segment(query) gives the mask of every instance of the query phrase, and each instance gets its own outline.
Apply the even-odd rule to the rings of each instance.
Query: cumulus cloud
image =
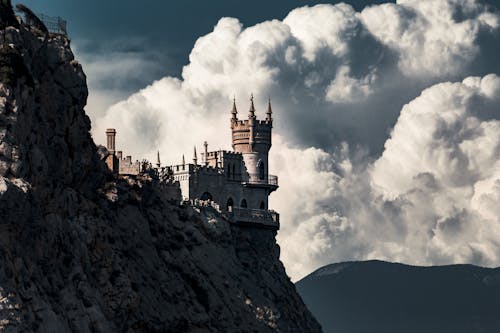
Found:
[[[398,67],[406,76],[427,78],[458,74],[477,57],[480,51],[478,40],[479,35],[490,32],[498,28],[500,22],[497,14],[486,11],[484,4],[474,1],[432,1],[402,0],[395,4],[387,4],[366,8],[360,15],[365,26],[374,36],[391,49],[398,53]]]
[[[262,117],[266,98],[272,96],[275,115],[275,139],[271,154],[270,168],[280,176],[281,188],[271,196],[271,205],[282,213],[282,229],[278,236],[288,273],[295,279],[320,266],[334,261],[375,258],[419,264],[462,262],[490,265],[500,264],[496,254],[498,241],[499,153],[498,100],[500,81],[496,75],[483,76],[485,68],[497,73],[498,66],[490,56],[492,42],[499,39],[499,12],[476,1],[441,0],[407,1],[364,8],[360,13],[345,4],[304,7],[293,10],[283,21],[272,20],[246,28],[235,18],[222,18],[210,33],[197,39],[181,78],[165,77],[109,108],[106,113],[95,117],[93,133],[97,142],[104,142],[104,129],[112,126],[118,129],[117,145],[138,158],[154,158],[157,148],[165,161],[177,162],[207,139],[211,149],[230,149],[229,113],[232,97],[236,97],[241,119],[247,116],[249,93],[255,93],[258,111]]]
[[[325,207],[298,207],[302,214],[291,233],[279,235],[283,247],[291,249],[284,252],[285,262],[293,263],[288,268],[298,274],[323,263],[327,260],[332,261],[373,258],[417,264],[475,263],[481,265],[494,266],[500,263],[499,251],[500,223],[499,216],[500,152],[500,113],[497,106],[500,99],[499,76],[489,75],[483,78],[470,77],[459,83],[442,83],[426,89],[419,97],[405,105],[381,156],[371,163],[363,163],[367,168],[353,171],[351,162],[360,165],[347,156],[337,155],[335,165],[320,181],[313,179],[310,188],[317,189],[314,204],[324,202],[325,197],[333,201]],[[291,182],[289,191],[299,191],[304,185]],[[297,240],[310,246],[293,247]],[[296,262],[295,257],[307,257],[308,260]],[[317,156],[309,158],[319,162],[323,157]],[[495,110],[493,119],[488,108]]]
[[[342,103],[348,103],[366,99],[369,96],[373,93],[372,84],[376,79],[376,76],[372,73],[360,79],[352,78],[349,74],[349,68],[345,66],[341,66],[338,71],[335,78],[326,89],[326,100],[335,103],[335,102]]]

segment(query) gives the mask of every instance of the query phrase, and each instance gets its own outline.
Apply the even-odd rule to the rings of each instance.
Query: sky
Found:
[[[36,11],[66,17],[75,55],[84,66],[90,91],[86,110],[92,120],[92,133],[97,143],[104,143],[104,128],[117,127],[117,146],[137,158],[153,158],[158,149],[164,162],[176,163],[206,139],[211,149],[230,149],[229,113],[235,96],[240,117],[246,117],[251,92],[255,95],[257,115],[263,117],[267,98],[271,97],[274,113],[273,146],[270,153],[270,169],[280,177],[280,188],[271,195],[270,205],[281,214],[281,228],[277,237],[286,271],[295,281],[321,266],[339,261],[377,259],[419,265],[470,263],[485,266],[500,266],[500,65],[497,60],[500,42],[500,13],[494,1],[466,0],[399,0],[395,3],[354,1],[350,4],[301,1],[227,1],[203,2],[142,1],[140,9],[130,1],[98,3],[93,1],[69,3],[63,1],[25,2]]]

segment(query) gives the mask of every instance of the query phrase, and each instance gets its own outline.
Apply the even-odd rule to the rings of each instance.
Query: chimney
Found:
[[[116,130],[112,128],[110,128],[106,130],[107,140],[107,148],[110,154],[114,155],[115,153],[115,144]]]

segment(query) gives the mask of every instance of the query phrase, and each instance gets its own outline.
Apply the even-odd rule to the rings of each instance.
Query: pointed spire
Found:
[[[197,166],[197,153],[196,148],[194,145],[194,150],[193,161],[195,166]]]
[[[204,141],[204,158],[205,166],[208,166],[209,162],[208,161],[208,145],[207,141]]]
[[[238,113],[236,105],[235,96],[233,99],[233,105],[231,113],[232,114],[232,118],[233,120],[237,120],[237,113]]]
[[[157,153],[157,162],[156,164],[159,169],[161,165],[160,158],[160,154],[158,150]]]
[[[269,96],[268,102],[266,114],[266,121],[272,121],[272,113],[271,100]]]
[[[250,100],[251,102],[249,113],[249,118],[254,118],[255,120],[256,116],[255,118],[255,114],[254,99],[253,94],[252,92]]]
[[[185,162],[185,157],[183,153],[182,158],[182,164],[184,167],[186,163]]]

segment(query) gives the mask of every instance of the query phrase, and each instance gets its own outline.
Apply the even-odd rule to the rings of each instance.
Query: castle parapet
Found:
[[[258,225],[261,227],[271,229],[278,230],[280,226],[279,219],[279,214],[272,210],[246,209],[248,208],[232,208],[230,212],[227,213],[229,218],[232,223],[243,225],[253,226]]]
[[[249,179],[245,182],[252,184],[265,184],[278,187],[278,176],[273,175],[269,175],[265,178],[261,178],[261,175],[257,174],[249,174]]]

